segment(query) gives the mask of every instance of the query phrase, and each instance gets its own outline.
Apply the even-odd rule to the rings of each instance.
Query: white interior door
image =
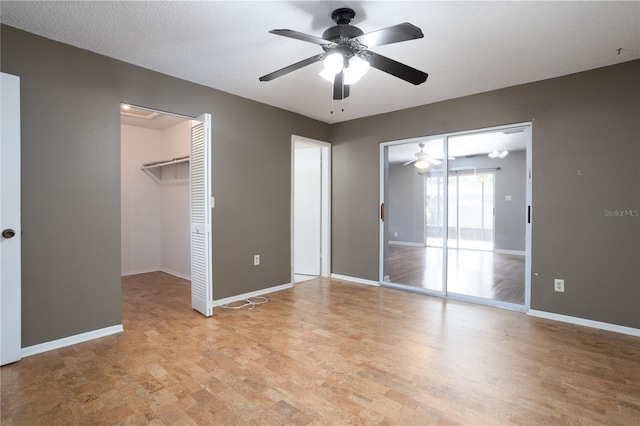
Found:
[[[0,85],[1,102],[0,111],[1,122],[0,143],[0,228],[2,233],[0,241],[0,366],[17,361],[21,358],[21,236],[20,209],[20,84],[19,77],[2,73]]]
[[[295,142],[294,211],[294,273],[299,274],[316,276],[321,275],[321,197],[322,192],[321,177],[321,163],[322,147],[302,142]]]
[[[191,255],[191,280],[192,308],[206,316],[211,316],[213,312],[212,273],[211,207],[212,209],[210,155],[211,137],[211,114],[205,114],[192,121],[190,148],[190,201]]]

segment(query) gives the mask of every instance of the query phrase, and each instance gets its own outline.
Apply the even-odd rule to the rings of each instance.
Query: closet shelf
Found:
[[[145,171],[157,184],[188,182],[189,178],[178,178],[178,171],[174,168],[175,179],[164,179],[164,167],[171,166],[175,166],[182,163],[187,163],[191,160],[189,156],[172,158],[171,160],[153,162],[142,164],[141,170]]]

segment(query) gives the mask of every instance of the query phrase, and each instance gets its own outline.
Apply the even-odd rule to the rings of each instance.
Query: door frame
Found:
[[[290,243],[291,283],[295,285],[294,272],[294,265],[295,251],[294,236],[295,214],[294,210],[295,204],[295,193],[294,189],[295,181],[295,149],[296,142],[301,142],[317,146],[321,149],[321,223],[320,276],[325,277],[329,277],[331,273],[331,167],[331,144],[326,142],[292,134],[291,139],[291,201],[290,216],[291,220],[290,229]]]
[[[214,302],[213,297],[213,275],[212,266],[213,262],[212,237],[212,210],[214,206],[214,197],[212,193],[212,188],[213,182],[210,178],[207,187],[210,193],[205,195],[203,202],[208,208],[209,216],[208,215],[209,223],[206,227],[206,231],[209,239],[209,256],[206,275],[210,291],[204,309],[203,315],[208,316],[212,315]],[[211,124],[210,113],[204,113],[198,117],[194,117],[177,113],[166,111],[139,105],[121,100],[120,105],[128,105],[134,108],[154,112],[160,114],[172,116],[184,119],[190,121],[189,144],[191,150],[191,129],[196,121],[204,123],[210,130]],[[191,267],[190,280],[190,286],[193,300],[193,256],[191,252],[193,249],[193,241],[191,235],[191,228],[193,228],[191,217],[191,189],[192,185],[191,180],[191,167],[190,165],[189,178],[189,186],[190,198],[189,202],[190,216],[190,261]],[[211,142],[205,151],[204,162],[204,168],[209,171],[205,173],[210,175],[212,170],[212,148]],[[122,134],[120,137],[120,145],[122,142]],[[211,132],[209,132],[209,137],[211,136]]]
[[[529,121],[455,132],[383,142],[380,143],[379,160],[379,204],[382,212],[379,218],[379,285],[441,297],[506,309],[526,312],[530,310],[531,298],[531,270],[533,210],[532,199],[533,179],[532,170],[532,144],[533,122]],[[445,233],[443,237],[443,263],[442,267],[443,287],[442,291],[437,291],[403,285],[384,281],[384,265],[385,247],[388,242],[383,217],[386,189],[385,172],[387,168],[387,161],[386,148],[395,145],[417,143],[432,139],[443,139],[443,169],[447,171],[449,167],[448,152],[449,138],[457,136],[506,130],[516,128],[522,128],[525,133],[526,141],[526,179],[525,200],[526,211],[522,213],[525,217],[525,300],[524,305],[520,305],[472,296],[463,296],[447,293],[447,273],[448,261],[447,257],[448,241],[448,204],[447,197],[448,191],[444,192],[445,199],[443,213],[443,224]],[[443,186],[448,189],[448,173],[443,173]]]

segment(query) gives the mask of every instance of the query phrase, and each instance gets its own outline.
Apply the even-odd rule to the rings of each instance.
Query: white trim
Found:
[[[152,268],[139,270],[123,272],[121,273],[121,277],[148,273],[161,271],[162,270],[158,267],[156,268]]]
[[[526,251],[512,250],[494,249],[493,252],[499,254],[515,255],[520,256],[526,256]]]
[[[174,276],[180,278],[190,281],[192,276],[185,274],[165,268],[160,268],[160,271]]]
[[[123,324],[112,326],[87,332],[35,345],[27,347],[21,349],[21,354],[22,358],[61,348],[96,339],[123,332]]]
[[[533,222],[532,211],[533,207],[532,198],[533,189],[532,170],[532,143],[533,121],[522,124],[526,133],[526,193],[525,191],[526,199],[525,205],[527,211],[524,212],[525,216],[525,304],[526,311],[531,309],[531,287],[532,265],[532,232]],[[526,216],[531,213],[531,217]]]
[[[145,110],[154,113],[159,114],[168,115],[189,120],[195,120],[196,117],[189,116],[161,110],[155,109],[126,102],[121,102],[120,105],[128,105],[133,108],[141,110]],[[139,118],[144,118],[139,115],[129,114],[124,113],[122,114],[133,116]],[[121,113],[123,108],[120,108]]]
[[[190,275],[182,274],[182,273],[165,268],[160,267],[154,269],[154,268],[135,271],[130,271],[121,273],[121,277],[136,275],[154,272],[162,272],[190,281],[191,279]]]
[[[378,239],[378,249],[379,265],[378,278],[379,282],[383,282],[385,277],[384,265],[385,253],[385,244],[388,244],[388,236],[385,230],[385,223],[382,217],[383,215],[383,208],[385,201],[385,187],[386,183],[385,178],[386,171],[385,167],[388,167],[388,163],[387,152],[385,144],[380,144],[379,149],[379,197],[377,209],[378,209],[377,215],[379,236]]]
[[[354,277],[337,274],[332,273],[331,278],[339,280],[351,282],[361,284],[373,286],[381,286],[378,282],[370,280]]]
[[[388,243],[390,245],[410,246],[417,247],[424,247],[426,246],[422,243],[412,242],[399,241],[395,241],[389,240]]]
[[[244,300],[248,298],[257,297],[266,294],[284,290],[294,287],[292,283],[284,284],[272,287],[251,292],[234,296],[228,297],[223,299],[213,300],[212,307],[215,307],[235,302],[240,300]]]
[[[576,317],[536,310],[528,310],[527,315],[541,318],[593,328],[625,334],[637,337],[640,337],[640,329],[602,322]]]

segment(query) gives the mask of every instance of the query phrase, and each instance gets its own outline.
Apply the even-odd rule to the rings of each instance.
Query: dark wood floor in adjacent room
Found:
[[[484,250],[454,249],[448,248],[447,268],[448,292],[483,298],[520,305],[525,305],[525,256],[500,253]],[[443,251],[442,247],[397,245],[389,244],[386,273],[390,282],[429,290],[443,291]]]
[[[544,320],[519,313],[331,279],[315,279],[268,296],[270,301],[251,310],[215,310],[214,316],[207,319],[190,309],[189,282],[158,272],[122,278],[124,333],[25,358],[1,369],[1,425],[123,424],[212,425],[292,424],[303,425],[385,424],[390,425],[454,424],[473,425],[525,424],[530,425],[585,424],[639,425],[640,413],[640,338]]]

